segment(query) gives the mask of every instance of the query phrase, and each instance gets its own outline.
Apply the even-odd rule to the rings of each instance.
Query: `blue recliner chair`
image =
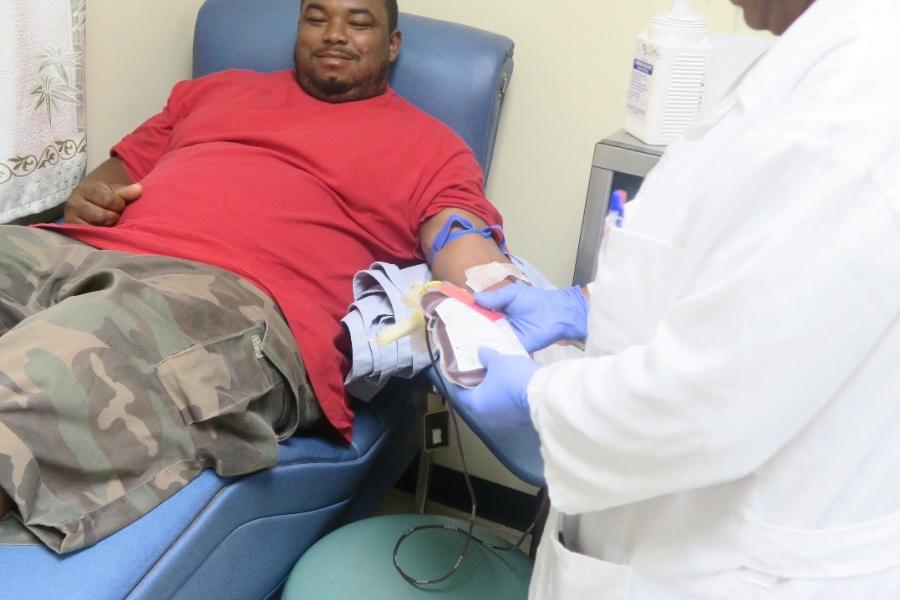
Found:
[[[416,393],[408,386],[394,385],[370,403],[357,402],[353,444],[345,445],[326,437],[303,435],[292,438],[281,446],[278,466],[244,478],[220,478],[209,470],[175,496],[137,522],[86,550],[59,557],[40,545],[0,546],[0,600],[204,600],[261,600],[277,596],[280,585],[294,563],[311,544],[335,527],[372,514],[418,450],[411,434]],[[405,14],[399,19],[404,38],[401,56],[392,73],[392,85],[400,93],[456,130],[471,146],[486,174],[489,168],[505,88],[511,74],[513,43],[507,38],[468,27]],[[299,0],[207,0],[198,15],[194,44],[194,76],[229,68],[241,68],[267,71],[292,68]]]

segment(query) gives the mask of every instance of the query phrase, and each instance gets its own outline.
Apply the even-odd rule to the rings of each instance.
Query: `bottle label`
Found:
[[[649,90],[654,69],[654,65],[640,59],[635,59],[634,62],[628,96],[627,109],[629,113],[639,117],[644,117],[647,112],[649,101]]]
[[[634,69],[642,72],[648,75],[653,75],[653,65],[639,59],[634,59]]]

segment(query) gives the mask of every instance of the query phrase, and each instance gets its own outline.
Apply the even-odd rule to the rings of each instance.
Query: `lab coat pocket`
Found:
[[[680,249],[670,243],[612,225],[608,219],[600,251],[596,278],[589,286],[591,302],[589,331],[597,333],[588,339],[588,351],[596,353],[615,353],[631,345],[647,343],[653,336],[664,308],[669,300],[674,269],[677,265]]]
[[[857,525],[834,528],[816,529],[790,528],[766,522],[756,515],[746,515],[740,548],[744,559],[745,567],[769,576],[790,579],[802,578],[807,579],[857,577],[900,567],[900,512]]]
[[[614,600],[626,600],[630,594],[632,570],[628,566],[601,560],[570,550],[560,538],[560,526],[563,518],[562,514],[556,514],[552,524],[548,522],[549,531],[545,533],[542,543],[550,546],[545,549],[548,568],[541,571],[543,578],[543,593],[536,597],[557,600],[584,600],[591,599]]]
[[[157,374],[161,383],[176,406],[187,425],[210,420],[223,415],[245,411],[250,403],[263,397],[282,382],[276,370],[263,353],[263,341],[265,330],[264,323],[205,343],[194,345],[162,361],[157,367]]]

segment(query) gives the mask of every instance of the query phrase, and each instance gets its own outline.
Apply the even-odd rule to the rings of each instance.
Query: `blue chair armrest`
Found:
[[[478,417],[456,402],[454,385],[446,385],[450,396],[449,401],[463,420],[507,469],[523,481],[540,489],[546,486],[543,473],[544,465],[540,450],[540,439],[538,433],[530,424],[518,427],[495,427],[481,421]],[[429,371],[429,377],[438,390],[442,390],[438,381],[439,376],[432,367]]]

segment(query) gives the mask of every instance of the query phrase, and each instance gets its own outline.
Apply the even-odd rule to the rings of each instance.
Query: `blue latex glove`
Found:
[[[475,298],[476,302],[483,307],[504,312],[527,352],[533,352],[561,340],[571,340],[584,341],[587,334],[588,304],[580,288],[576,286],[561,290],[552,290],[536,288],[519,282],[493,291],[476,293]]]
[[[487,348],[480,348],[478,358],[488,371],[484,379],[476,388],[466,389],[457,386],[456,402],[487,424],[499,427],[510,427],[524,425],[530,423],[530,410],[527,398],[527,387],[541,364],[526,357],[500,354],[494,350]]]

